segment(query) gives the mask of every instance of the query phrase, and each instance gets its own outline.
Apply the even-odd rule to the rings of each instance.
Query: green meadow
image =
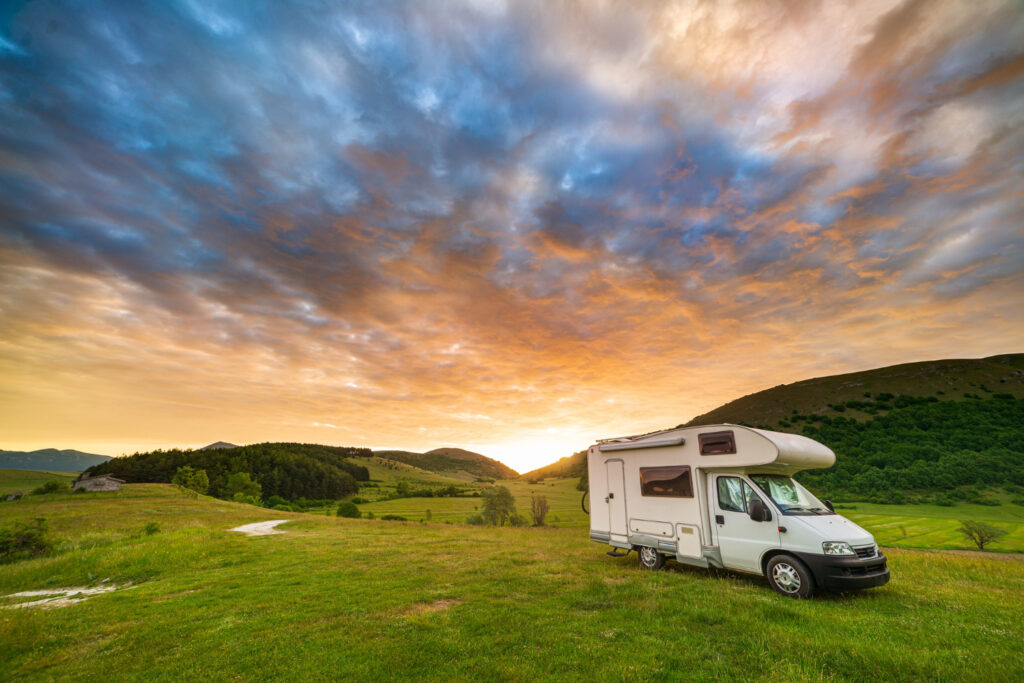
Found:
[[[8,679],[241,680],[303,680],[405,678],[432,680],[647,679],[651,676],[700,680],[1020,680],[1024,675],[1024,563],[1015,555],[968,556],[903,549],[888,550],[893,580],[884,587],[851,594],[821,594],[806,602],[778,596],[759,578],[671,565],[655,574],[638,570],[635,557],[612,559],[579,528],[488,528],[446,523],[394,522],[273,511],[187,494],[169,485],[129,485],[119,493],[51,494],[0,505],[0,526],[44,516],[59,544],[55,555],[1,566],[0,594],[75,586],[120,587],[71,606],[42,610],[9,608],[30,598],[0,597],[0,671]],[[248,537],[227,530],[238,524],[288,518],[279,535]],[[569,503],[569,487],[555,485],[550,498]],[[156,534],[144,531],[154,521]]]
[[[1000,506],[987,506],[960,502],[950,507],[931,505],[882,505],[866,503],[848,503],[836,511],[873,533],[880,545],[912,548],[958,549],[965,550],[976,549],[957,530],[962,520],[976,520],[990,522],[1008,531],[1007,535],[985,550],[1024,552],[1024,507],[1014,504],[1004,495],[1005,501]],[[581,493],[575,489],[577,479],[547,479],[535,484],[519,479],[498,482],[512,490],[519,511],[529,516],[531,495],[544,495],[550,505],[547,523],[560,528],[587,529],[590,523],[580,506]],[[482,506],[481,498],[460,497],[456,498],[402,498],[359,505],[364,514],[371,511],[378,518],[384,515],[397,515],[412,521],[426,520],[429,509],[431,521],[462,523]],[[373,497],[371,488],[362,496]]]
[[[51,480],[56,480],[69,485],[81,474],[77,472],[43,471],[0,469],[0,496],[20,491],[27,495],[36,488]]]

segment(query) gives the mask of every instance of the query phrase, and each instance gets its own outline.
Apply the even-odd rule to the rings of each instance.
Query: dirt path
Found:
[[[229,530],[231,531],[240,532],[250,536],[259,536],[286,533],[273,527],[292,520],[271,520],[262,522],[247,524]]]

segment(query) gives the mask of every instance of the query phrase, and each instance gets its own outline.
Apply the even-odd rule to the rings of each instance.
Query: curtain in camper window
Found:
[[[720,476],[717,480],[719,507],[724,510],[740,512],[746,512],[746,507],[744,501],[742,482],[739,478]]]

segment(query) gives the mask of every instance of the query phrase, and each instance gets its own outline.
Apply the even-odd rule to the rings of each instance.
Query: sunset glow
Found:
[[[422,450],[455,445],[498,458],[521,473],[586,447],[598,438],[674,426],[733,398],[780,383],[916,360],[1024,351],[1024,13],[1019,2],[641,3],[421,2],[310,6],[273,2],[21,3],[0,26],[0,449],[71,448],[113,455],[158,447],[286,441]]]

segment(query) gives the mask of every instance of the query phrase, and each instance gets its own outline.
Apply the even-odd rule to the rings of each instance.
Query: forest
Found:
[[[160,450],[112,459],[89,468],[87,472],[92,475],[111,474],[130,483],[170,483],[179,467],[187,466],[208,473],[210,495],[224,497],[229,475],[245,471],[260,485],[264,499],[275,496],[291,501],[301,499],[338,499],[358,491],[358,481],[369,481],[367,467],[351,462],[348,458],[369,456],[369,449],[292,443],[264,443],[235,448],[211,450]]]
[[[1018,494],[1024,486],[1024,399],[998,393],[985,399],[972,393],[959,400],[883,395],[866,397],[849,408],[877,414],[864,421],[843,417],[792,415],[779,427],[787,431],[799,432],[829,446],[837,455],[836,465],[826,470],[802,472],[797,478],[821,495],[845,498],[864,498],[878,502],[911,502],[915,491],[941,504],[957,497],[985,502],[978,489],[999,487]]]

